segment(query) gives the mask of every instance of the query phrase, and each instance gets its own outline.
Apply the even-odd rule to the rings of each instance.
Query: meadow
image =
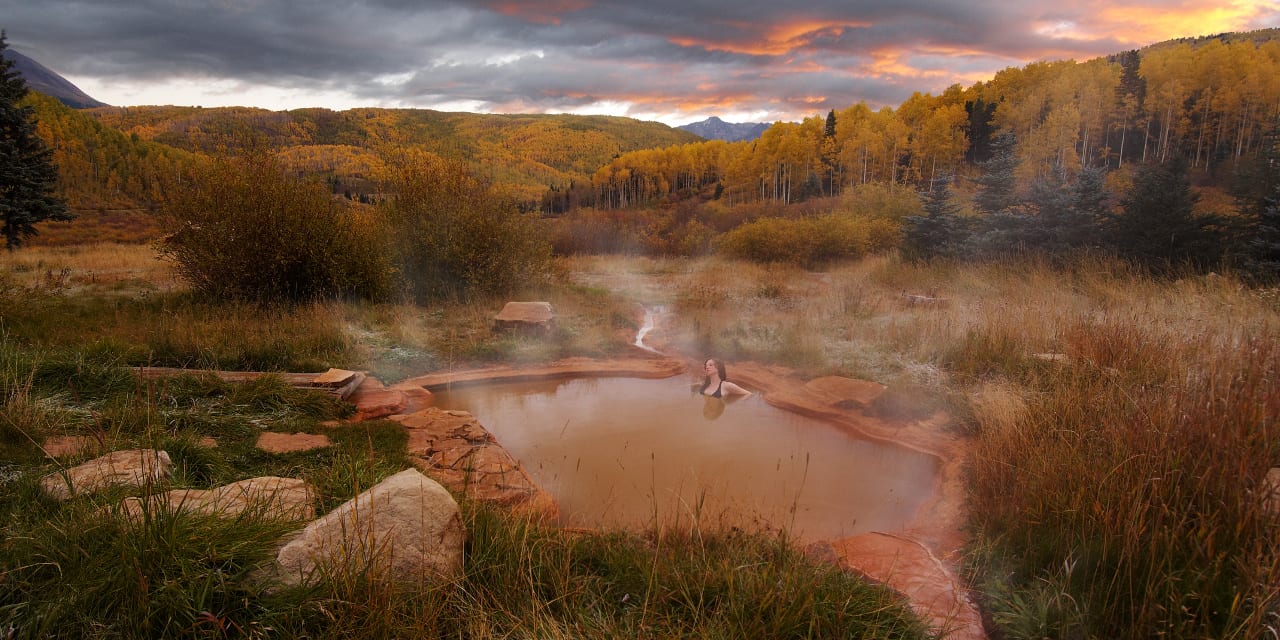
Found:
[[[104,445],[163,445],[178,461],[177,486],[206,486],[266,472],[311,478],[330,507],[402,467],[403,443],[394,426],[375,422],[339,431],[338,446],[326,454],[269,455],[252,450],[252,433],[265,423],[311,432],[345,410],[271,382],[243,386],[190,377],[143,386],[124,366],[146,365],[293,371],[364,368],[388,382],[416,374],[499,361],[533,362],[624,353],[638,326],[636,302],[666,310],[653,344],[681,355],[741,360],[788,366],[806,376],[844,375],[889,385],[881,410],[910,418],[944,410],[969,441],[967,577],[994,638],[1266,638],[1280,625],[1280,530],[1263,479],[1280,461],[1280,293],[1217,274],[1154,279],[1113,260],[1082,258],[1065,267],[1034,262],[910,264],[881,254],[815,271],[726,260],[583,256],[556,260],[553,279],[514,297],[552,301],[561,324],[549,339],[492,335],[488,322],[504,300],[481,297],[431,305],[323,302],[276,306],[208,302],[186,288],[145,245],[28,248],[0,258],[0,451],[5,539],[0,581],[0,623],[18,637],[151,637],[159,634],[190,637],[928,637],[894,594],[809,560],[776,535],[745,533],[725,537],[694,531],[576,537],[476,505],[464,505],[471,535],[467,576],[447,589],[391,587],[374,575],[334,576],[312,591],[266,592],[246,579],[288,523],[155,517],[143,532],[95,515],[116,493],[58,505],[39,495],[33,480],[54,467],[35,445],[49,435],[90,434]],[[228,441],[212,452],[194,444],[211,433]]]

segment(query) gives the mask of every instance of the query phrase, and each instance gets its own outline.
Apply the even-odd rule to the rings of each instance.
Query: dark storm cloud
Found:
[[[652,0],[645,2],[573,0],[402,1],[156,0],[130,1],[0,0],[0,26],[8,30],[10,44],[64,75],[130,86],[178,79],[238,82],[246,101],[262,86],[300,94],[341,92],[364,104],[409,106],[468,105],[477,110],[574,110],[605,102],[638,114],[709,114],[718,110],[767,113],[771,117],[800,117],[864,100],[874,105],[896,105],[914,90],[937,91],[956,82],[966,85],[1003,67],[1046,58],[1087,58],[1136,46],[1125,29],[1097,16],[1164,15],[1207,0],[1083,1],[1068,6],[1043,0],[1033,3],[960,0],[817,0],[784,4],[773,0]],[[1259,5],[1243,24],[1263,27],[1277,15]]]

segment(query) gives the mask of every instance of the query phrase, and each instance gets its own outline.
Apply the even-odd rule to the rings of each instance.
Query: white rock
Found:
[[[409,469],[394,475],[312,523],[278,552],[277,559],[281,579],[290,584],[309,581],[319,573],[332,571],[340,576],[369,571],[400,580],[434,579],[447,582],[461,573],[466,535],[457,503],[445,488],[415,469]]]

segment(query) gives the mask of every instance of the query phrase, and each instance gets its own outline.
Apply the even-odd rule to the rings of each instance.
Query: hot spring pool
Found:
[[[696,519],[705,527],[784,528],[801,541],[903,529],[933,490],[938,462],[931,456],[901,447],[857,439],[829,424],[771,407],[757,395],[728,404],[691,392],[689,378],[678,376],[666,379],[600,378],[461,386],[433,391],[436,407],[470,411],[560,504],[562,525],[605,528],[687,525]]]

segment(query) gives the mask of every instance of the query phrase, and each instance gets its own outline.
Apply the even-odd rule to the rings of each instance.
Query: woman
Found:
[[[719,360],[712,358],[704,362],[705,379],[700,391],[703,395],[718,398],[733,396],[749,396],[751,392],[727,380],[725,365]]]

